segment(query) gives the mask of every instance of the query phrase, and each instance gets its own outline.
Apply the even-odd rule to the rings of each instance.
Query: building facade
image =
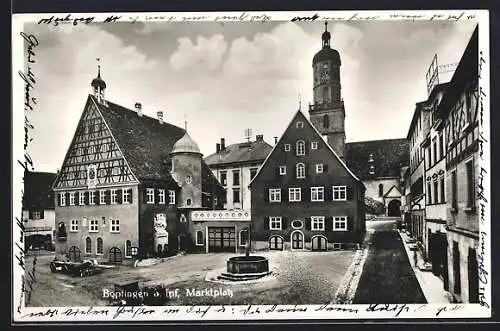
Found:
[[[224,137],[221,142],[216,144],[216,152],[208,156],[204,159],[207,164],[226,191],[226,200],[223,206],[226,209],[240,209],[249,210],[251,205],[251,193],[248,186],[264,161],[272,149],[271,145],[264,141],[263,135],[257,135],[255,141],[250,141],[226,146]]]
[[[315,250],[329,250],[347,244],[357,244],[361,242],[365,234],[364,186],[345,164],[301,111],[299,109],[250,185],[252,193],[252,205],[251,238],[252,242],[264,242],[270,249]]]
[[[22,214],[25,237],[25,249],[38,248],[43,248],[52,250],[54,244],[55,230],[55,218],[54,201],[52,188],[52,184],[56,177],[56,173],[40,172],[34,172],[26,171],[24,175],[23,208]]]
[[[92,82],[93,94],[88,97],[72,141],[68,149],[60,171],[53,185],[55,203],[56,235],[56,253],[67,255],[72,260],[92,258],[118,263],[143,257],[174,254],[178,251],[191,249],[194,241],[191,231],[190,215],[193,210],[222,208],[225,192],[204,161],[198,147],[185,130],[164,122],[162,114],[158,113],[157,119],[142,114],[142,104],[136,103],[134,111],[106,100],[104,96],[106,85],[101,78],[100,73]]]
[[[446,210],[447,252],[449,283],[448,290],[457,302],[464,302],[475,303],[479,302],[478,252],[479,240],[479,208],[480,196],[478,192],[481,177],[480,156],[479,112],[480,112],[478,81],[478,31],[477,26],[463,55],[438,108],[439,120],[443,122],[446,151],[446,185],[447,206]]]

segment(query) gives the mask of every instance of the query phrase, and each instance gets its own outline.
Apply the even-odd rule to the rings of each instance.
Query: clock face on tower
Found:
[[[329,72],[325,70],[324,69],[321,73],[320,79],[322,83],[325,83],[329,81],[330,75],[329,77]]]

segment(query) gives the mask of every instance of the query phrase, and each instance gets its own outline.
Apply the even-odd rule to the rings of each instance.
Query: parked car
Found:
[[[89,260],[89,261],[80,262],[60,261],[55,260],[50,263],[51,272],[55,273],[59,272],[70,275],[76,277],[76,276],[83,277],[93,275],[98,273],[102,271],[102,269],[98,268],[95,262]]]

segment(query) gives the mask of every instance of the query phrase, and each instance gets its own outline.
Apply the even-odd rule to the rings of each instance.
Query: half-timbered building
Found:
[[[447,222],[446,226],[447,236],[447,256],[449,281],[446,285],[448,290],[457,302],[479,303],[478,253],[479,237],[479,217],[480,195],[478,191],[481,176],[480,155],[480,108],[478,82],[479,51],[478,46],[478,28],[476,27],[463,55],[438,107],[438,116],[444,131],[446,154],[445,158],[447,207],[446,214]]]
[[[115,262],[147,256],[172,254],[181,249],[188,249],[193,245],[194,239],[191,234],[190,214],[191,210],[209,210],[219,208],[224,201],[224,191],[203,160],[199,149],[186,130],[165,122],[160,111],[156,119],[145,115],[139,102],[132,110],[106,100],[104,96],[106,84],[101,78],[99,73],[92,83],[93,94],[88,97],[74,135],[65,157],[60,171],[54,183],[56,228],[57,232],[56,247],[57,253],[64,254],[75,260],[87,257],[109,260]]]

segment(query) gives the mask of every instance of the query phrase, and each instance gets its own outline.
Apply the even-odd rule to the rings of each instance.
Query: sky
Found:
[[[321,48],[321,35],[324,30],[323,22],[297,22],[270,21],[262,23],[222,23],[208,22],[186,23],[131,23],[45,26],[26,23],[25,32],[36,36],[39,41],[32,66],[37,82],[31,94],[38,99],[34,110],[28,114],[33,127],[28,152],[33,159],[35,170],[54,172],[61,167],[89,93],[91,80],[97,75],[97,58],[101,58],[101,76],[107,83],[106,99],[132,109],[137,101],[143,104],[143,114],[156,117],[156,111],[163,111],[165,121],[181,127],[187,122],[188,132],[198,144],[204,156],[214,153],[216,144],[223,136],[227,145],[244,141],[244,129],[252,128],[252,135],[263,134],[266,141],[271,144],[280,136],[299,107],[299,94],[302,101],[302,111],[307,112],[307,103],[312,102],[312,58]],[[332,35],[331,46],[339,51],[341,58],[341,83],[346,115],[346,142],[406,137],[416,103],[427,98],[425,75],[435,53],[440,64],[458,63],[475,26],[473,22],[435,21],[417,22],[379,21],[375,22],[329,22],[329,30]]]

